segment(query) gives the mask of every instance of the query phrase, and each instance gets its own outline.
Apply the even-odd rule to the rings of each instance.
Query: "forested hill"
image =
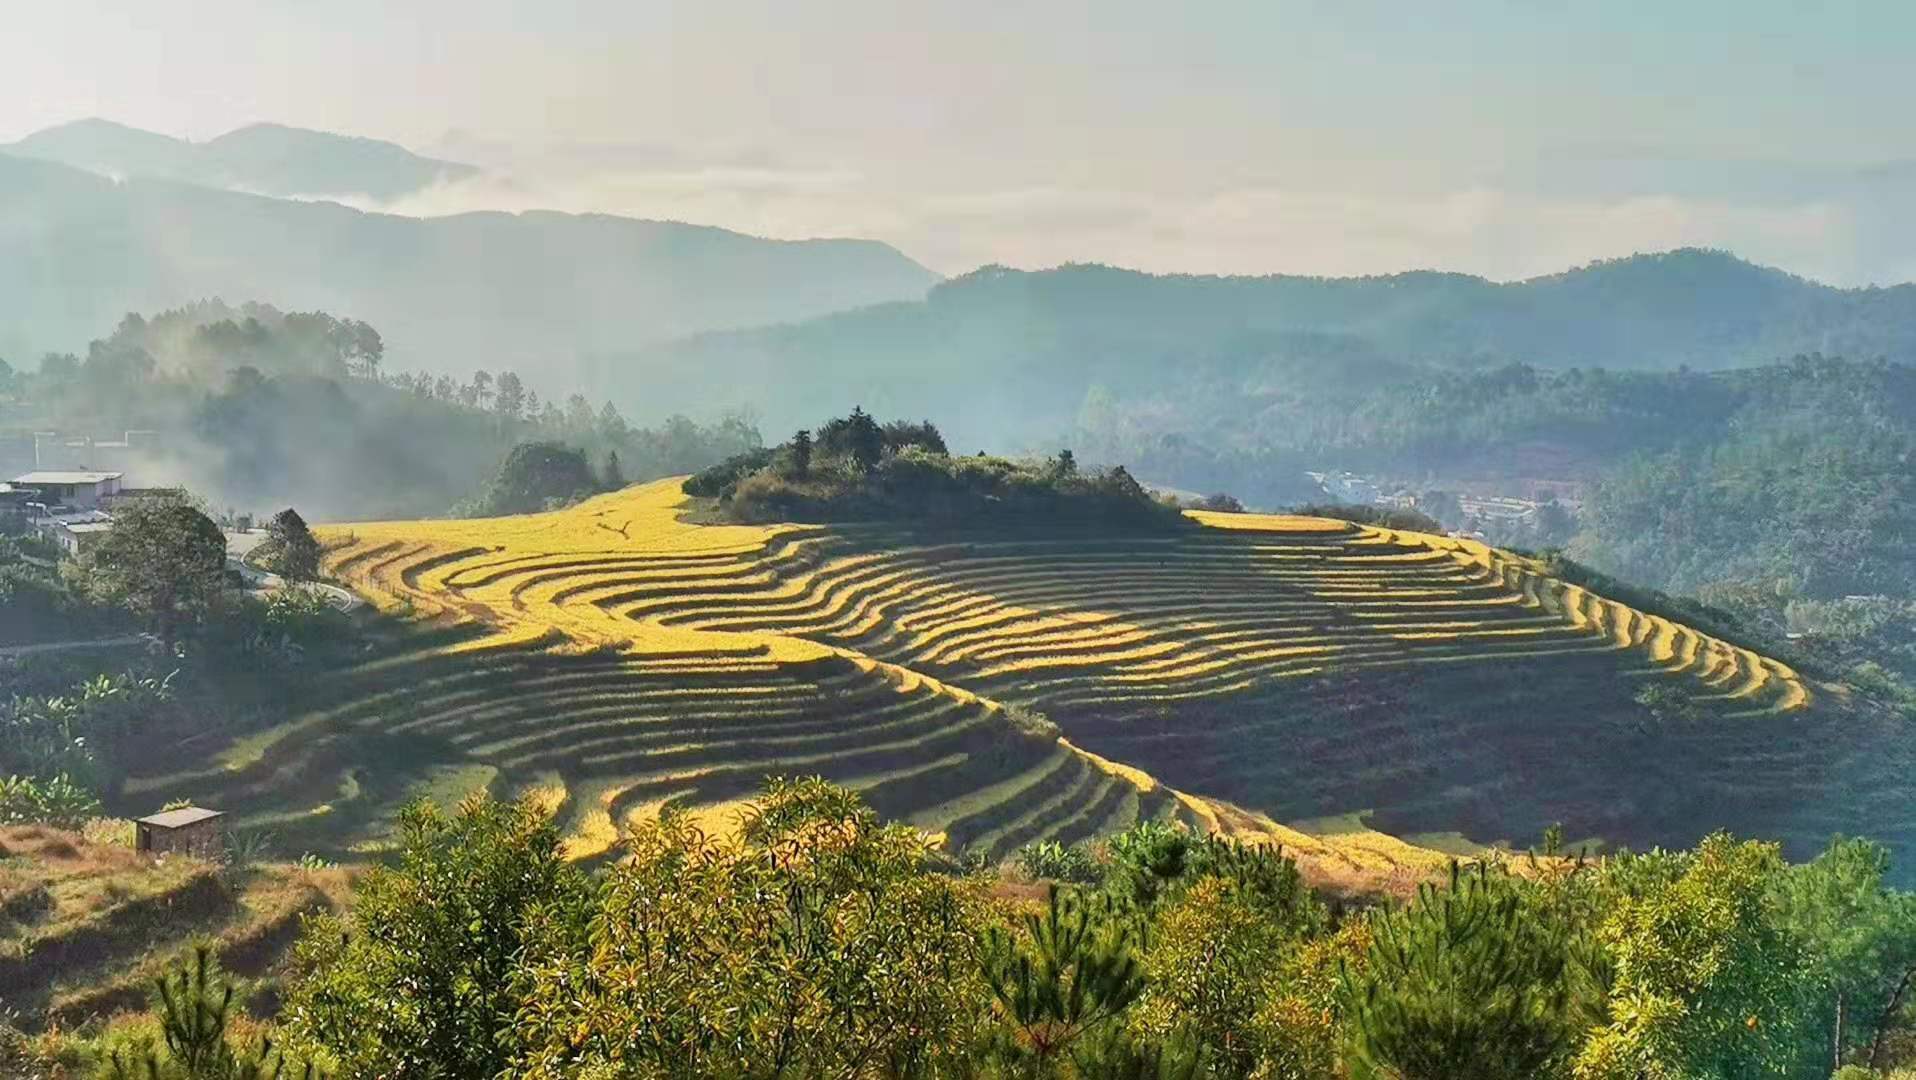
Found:
[[[346,311],[379,327],[396,361],[463,375],[479,368],[537,370],[539,384],[562,393],[576,387],[571,358],[705,331],[799,319],[875,302],[921,297],[937,276],[887,245],[861,240],[775,241],[707,227],[600,215],[479,213],[424,219],[360,212],[336,204],[282,200],[140,177],[120,183],[70,166],[0,154],[0,356],[20,357],[73,348],[130,310],[157,311],[213,296],[273,299],[291,308]]]
[[[887,413],[952,416],[948,429],[960,442],[1013,440],[1067,427],[1093,385],[1124,395],[1170,388],[1195,378],[1248,379],[1272,361],[1284,363],[1286,379],[1361,385],[1410,364],[1481,368],[1522,361],[1542,368],[1719,369],[1814,352],[1864,358],[1916,359],[1916,286],[1853,290],[1833,288],[1711,251],[1682,250],[1598,263],[1561,274],[1509,284],[1431,271],[1367,278],[1158,276],[1100,266],[1071,266],[1039,273],[989,267],[939,285],[924,301],[829,316],[806,324],[710,336],[604,362],[596,389],[607,393],[677,379],[682,395],[706,394],[715,383],[755,387],[755,405],[777,429],[827,408],[855,386],[868,405]]]

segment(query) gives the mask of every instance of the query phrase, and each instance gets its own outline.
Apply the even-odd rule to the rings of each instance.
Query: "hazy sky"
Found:
[[[0,141],[90,115],[200,140],[256,119],[379,137],[488,166],[489,177],[394,207],[414,214],[486,206],[598,210],[706,222],[774,236],[855,235],[883,239],[947,273],[994,261],[1030,266],[1095,260],[1170,271],[1355,273],[1439,266],[1513,278],[1629,251],[1706,243],[1844,284],[1916,277],[1916,111],[1909,106],[1916,3],[1758,2],[1459,3],[873,2],[649,3],[638,0],[0,0]]]

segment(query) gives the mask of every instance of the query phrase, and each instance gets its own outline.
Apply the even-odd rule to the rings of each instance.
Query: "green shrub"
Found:
[[[100,802],[94,793],[61,774],[46,780],[17,776],[0,777],[0,824],[43,824],[76,830],[101,812]]]
[[[1020,870],[1031,878],[1077,884],[1097,884],[1103,879],[1103,868],[1089,850],[1077,845],[1067,847],[1054,841],[1045,840],[1027,844],[1018,851],[1015,860]]]

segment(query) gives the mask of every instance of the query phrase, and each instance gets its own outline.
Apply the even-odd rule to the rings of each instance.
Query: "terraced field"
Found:
[[[320,846],[356,834],[397,791],[476,783],[545,791],[562,809],[576,854],[603,852],[622,819],[673,800],[719,812],[769,772],[818,772],[860,789],[882,811],[943,834],[952,848],[1002,856],[1033,839],[1081,840],[1152,816],[1283,838],[1330,873],[1375,874],[1435,857],[1375,831],[1325,825],[1308,836],[1277,821],[1357,821],[1418,840],[1530,841],[1548,821],[1563,820],[1572,834],[1635,843],[1684,840],[1723,824],[1815,844],[1871,806],[1907,793],[1841,700],[1776,661],[1545,576],[1536,564],[1479,544],[1311,518],[1194,514],[1200,526],[1162,537],[1029,533],[930,538],[896,527],[712,526],[685,523],[676,480],[635,487],[556,513],[480,521],[377,523],[328,530],[328,566],[337,577],[431,636],[370,662],[329,701],[282,729],[233,747],[210,769],[137,781],[151,792],[190,790]],[[1655,723],[1634,696],[1653,681],[1683,689],[1707,718],[1679,729]],[[1827,776],[1859,768],[1873,776],[1855,798],[1829,798]]]

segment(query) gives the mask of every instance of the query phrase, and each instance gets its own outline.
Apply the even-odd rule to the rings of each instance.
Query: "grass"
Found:
[[[0,827],[0,945],[0,997],[27,1027],[72,1025],[125,1010],[144,1008],[152,977],[198,942],[211,943],[225,968],[248,981],[250,989],[270,991],[275,985],[303,914],[345,904],[352,888],[349,871],[265,864],[235,870],[180,856],[156,858],[137,853],[123,842],[132,830],[90,829],[84,834],[35,826]]]

